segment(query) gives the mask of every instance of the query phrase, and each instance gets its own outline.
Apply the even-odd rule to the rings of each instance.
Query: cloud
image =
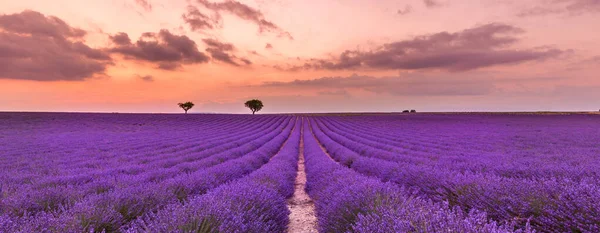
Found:
[[[143,9],[144,7],[144,10],[148,11],[152,11],[152,4],[148,1],[150,0],[135,0],[135,3],[142,7]]]
[[[35,11],[26,10],[20,13],[0,16],[0,24],[3,30],[14,33],[28,34],[38,36],[45,36],[55,38],[82,38],[86,35],[86,31],[78,28],[74,28],[70,26],[65,22],[59,18],[54,16],[47,16]]]
[[[149,82],[153,82],[154,81],[154,77],[151,75],[134,75],[138,78],[143,81]]]
[[[108,53],[103,50],[92,48],[85,44],[84,37],[87,31],[72,27],[62,20],[53,16],[46,16],[38,12],[26,10],[20,13],[0,15],[0,79],[14,79],[44,81],[66,80],[70,81],[86,79],[98,75],[105,75],[106,67],[112,64],[112,60]]]
[[[319,95],[328,96],[350,96],[349,92],[343,89],[338,89],[340,90],[324,91],[319,91],[318,93]]]
[[[182,69],[182,64],[175,62],[159,62],[157,67],[156,68],[164,70],[171,71],[180,70],[181,67]]]
[[[357,89],[379,94],[385,93],[397,96],[459,96],[482,95],[488,94],[492,92],[494,88],[494,84],[488,80],[485,80],[478,77],[473,77],[455,76],[446,74],[445,76],[416,74],[392,77],[383,77],[361,76],[356,74],[346,77],[324,77],[306,80],[295,80],[287,82],[266,82],[258,86],[265,88],[312,89],[327,89],[318,93],[339,94],[344,94],[346,89]]]
[[[149,32],[143,33],[139,40],[135,43],[131,43],[126,33],[119,33],[110,37],[115,46],[110,49],[111,52],[121,54],[127,59],[150,62],[158,64],[157,68],[167,70],[173,70],[185,64],[196,64],[208,62],[210,58],[205,54],[199,51],[195,42],[184,35],[175,35],[164,29],[157,33],[153,33]]]
[[[216,60],[227,63],[231,65],[237,66],[241,66],[243,62],[243,64],[248,65],[252,64],[252,62],[245,58],[239,58],[234,55],[230,54],[231,52],[235,51],[235,47],[230,43],[224,43],[214,39],[203,39],[203,42],[209,47],[205,50],[212,55],[210,56]]]
[[[234,56],[220,50],[214,48],[210,48],[210,47],[205,50],[210,53],[212,58],[216,60],[224,62],[235,66],[237,66],[241,65],[234,61]]]
[[[532,8],[531,8],[524,10],[517,14],[517,16],[522,17],[539,16],[551,14],[556,14],[565,12],[564,9],[555,9],[543,7],[534,7]]]
[[[593,12],[597,13],[600,12],[600,1],[596,0],[554,0],[557,2],[568,2],[566,9],[572,13],[574,13]]]
[[[571,65],[599,65],[600,63],[600,56],[594,56],[592,57],[591,57],[578,61]]]
[[[218,14],[213,17],[211,17],[199,11],[199,9],[194,6],[189,5],[187,8],[187,13],[182,15],[182,17],[184,20],[190,27],[192,31],[198,31],[208,29],[213,29],[220,26],[221,22],[221,19]]]
[[[557,14],[562,14],[574,16],[575,15],[580,15],[586,13],[600,13],[600,1],[596,0],[544,0],[536,3],[540,5],[534,7],[525,9],[518,13],[517,16],[522,17],[542,16],[546,15]]]
[[[109,36],[110,40],[114,42],[115,44],[120,45],[127,45],[131,44],[131,41],[127,33],[121,32],[117,33],[117,34]]]
[[[426,7],[430,8],[439,7],[443,5],[442,3],[441,3],[437,0],[423,0],[423,4],[424,3]]]
[[[223,2],[218,2],[214,3],[207,0],[197,0],[197,2],[206,8],[214,11],[218,16],[222,12],[226,12],[230,14],[234,15],[242,19],[255,23],[259,28],[259,32],[270,32],[277,33],[279,37],[284,37],[293,40],[293,38],[290,33],[284,30],[270,21],[265,18],[262,12],[249,6],[234,0],[227,0]]]
[[[600,63],[600,56],[595,56],[591,58],[587,61],[595,63]]]
[[[400,9],[396,12],[400,15],[404,15],[408,14],[412,12],[412,6],[408,5],[407,5],[403,8],[405,9]]]
[[[595,56],[583,59],[582,59],[572,62],[568,64],[566,69],[570,71],[578,71],[589,68],[596,68],[599,64],[600,66],[600,56]]]
[[[249,59],[245,58],[240,58],[240,62],[241,60],[244,64],[248,65],[251,65],[252,63]]]
[[[273,49],[273,46],[269,43],[267,43],[265,47],[265,49]]]
[[[387,43],[372,51],[347,50],[341,53],[337,58],[329,59],[312,59],[302,65],[283,67],[276,65],[275,69],[294,71],[310,69],[321,70],[350,70],[363,68],[385,70],[414,70],[433,69],[455,71],[464,71],[493,66],[520,63],[528,61],[539,61],[562,55],[565,51],[551,48],[539,48],[518,50],[507,48],[519,41],[518,35],[524,33],[522,29],[510,25],[497,23],[491,23],[453,33],[443,32],[427,35],[418,36],[412,39]]]
[[[236,48],[230,43],[224,43],[214,39],[203,39],[203,42],[208,46],[214,48],[216,48],[223,51],[232,51]]]
[[[265,57],[256,51],[254,50],[250,50],[246,52],[248,53],[248,54],[252,56],[254,56]]]

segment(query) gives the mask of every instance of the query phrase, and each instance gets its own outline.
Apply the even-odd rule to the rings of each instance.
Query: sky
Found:
[[[302,0],[56,0],[52,1],[21,0],[17,1],[0,1],[0,111],[134,112],[181,113],[176,103],[190,101],[196,104],[190,112],[249,113],[242,103],[249,99],[261,99],[264,104],[263,113],[308,112],[396,112],[408,109],[427,111],[599,111],[600,102],[600,0]]]

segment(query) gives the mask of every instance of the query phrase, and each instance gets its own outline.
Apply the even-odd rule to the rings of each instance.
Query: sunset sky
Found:
[[[52,1],[21,0],[0,2],[0,111],[163,112],[182,112],[176,104],[187,100],[197,104],[190,112],[249,113],[242,103],[255,97],[264,101],[264,113],[291,112],[391,112],[412,109],[419,111],[599,111],[600,101],[600,0],[282,0],[56,0]]]

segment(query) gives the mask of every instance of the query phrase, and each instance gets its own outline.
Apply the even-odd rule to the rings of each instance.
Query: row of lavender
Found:
[[[459,209],[453,209],[444,203],[437,203],[396,185],[362,175],[335,161],[326,153],[314,136],[310,126],[305,124],[304,131],[304,149],[306,161],[307,179],[306,190],[315,202],[319,225],[319,232],[355,232],[359,233],[412,232],[482,232],[487,233],[514,232],[511,225],[499,226],[496,222],[487,220],[485,213],[474,211],[466,213]],[[523,232],[529,232],[528,228]]]
[[[336,161],[362,174],[391,182],[416,191],[419,195],[438,202],[444,202],[467,211],[477,210],[486,212],[490,219],[505,223],[516,223],[524,227],[531,224],[534,229],[543,232],[600,232],[600,183],[598,179],[600,167],[600,130],[593,125],[600,125],[600,119],[589,116],[459,116],[421,115],[417,118],[403,117],[392,118],[363,116],[359,117],[315,117],[313,127],[316,136]]]
[[[9,130],[1,136],[17,144],[0,144],[0,167],[0,232],[285,232],[289,221],[285,199],[292,195],[300,143],[303,139],[307,173],[307,191],[316,204],[320,232],[530,232],[529,223],[540,232],[598,232],[598,163],[600,131],[593,126],[598,118],[577,117],[568,127],[561,126],[565,119],[535,117],[536,122],[528,122],[529,118],[513,117],[420,115],[402,116],[309,117],[214,115],[185,116],[171,115],[141,115],[123,117],[110,115],[66,115],[49,121],[47,116],[27,121],[14,120],[17,126],[8,127],[11,119],[0,114],[0,127]],[[40,130],[30,136],[17,135],[25,130]],[[71,124],[79,127],[64,127]]]
[[[248,176],[213,190],[186,203],[171,205],[156,213],[147,214],[122,230],[128,232],[284,232],[289,221],[287,217],[289,213],[284,200],[292,195],[293,182],[297,167],[299,141],[303,139],[304,153],[306,161],[307,182],[306,189],[315,202],[319,223],[319,232],[494,232],[530,232],[529,229],[514,231],[514,226],[507,224],[501,225],[487,219],[485,213],[473,210],[467,213],[458,208],[453,209],[446,203],[438,203],[391,183],[384,183],[377,179],[362,175],[336,162],[329,157],[316,139],[309,122],[309,118],[297,123],[289,139],[279,153],[266,165]]]
[[[12,136],[15,142],[31,142],[36,147],[30,147],[22,143],[9,144],[10,148],[3,147],[0,192],[0,232],[72,232],[95,231],[115,232],[139,217],[177,203],[185,202],[225,183],[244,177],[264,165],[280,148],[289,135],[295,123],[295,117],[283,116],[246,117],[221,115],[185,116],[189,118],[176,119],[172,116],[140,115],[136,122],[136,116],[115,116],[102,126],[94,125],[104,123],[92,115],[67,115],[73,119],[68,120],[72,128],[66,127],[64,116],[55,124],[47,121],[23,126],[37,130],[35,134]],[[39,142],[45,138],[49,143]],[[2,122],[4,126],[12,122]]]
[[[150,213],[139,219],[129,226],[121,229],[125,232],[202,232],[206,233],[217,232],[285,232],[289,221],[288,217],[289,213],[286,203],[286,199],[292,196],[294,189],[294,181],[296,174],[302,128],[302,120],[297,120],[289,137],[279,152],[264,166],[247,176],[212,190],[204,195],[198,196],[185,203],[176,203],[167,207],[156,213]]]
[[[320,147],[311,130],[308,120],[297,122],[289,137],[279,152],[264,166],[247,176],[212,190],[185,203],[174,203],[155,213],[151,212],[138,219],[131,224],[120,229],[125,232],[285,232],[289,221],[287,208],[285,199],[292,195],[294,178],[296,174],[300,140],[303,140],[308,180],[306,188],[316,203],[319,220],[319,232],[512,232],[512,226],[498,226],[495,222],[487,220],[484,213],[473,212],[466,214],[458,209],[451,209],[445,204],[441,204],[422,198],[394,185],[361,175],[331,160]]]

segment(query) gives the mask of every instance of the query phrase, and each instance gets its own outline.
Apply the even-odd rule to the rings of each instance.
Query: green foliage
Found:
[[[249,108],[252,112],[252,114],[255,114],[255,112],[260,111],[263,107],[264,106],[262,102],[263,101],[261,101],[257,99],[253,99],[245,102],[245,106]]]
[[[184,110],[186,114],[189,109],[193,108],[194,104],[194,103],[187,101],[189,102],[182,103],[178,103],[178,106]]]

